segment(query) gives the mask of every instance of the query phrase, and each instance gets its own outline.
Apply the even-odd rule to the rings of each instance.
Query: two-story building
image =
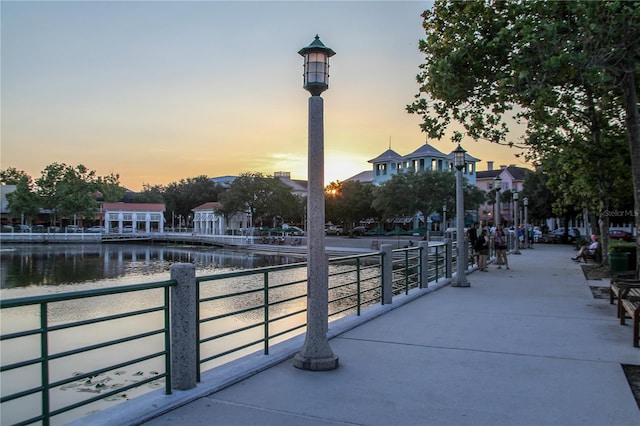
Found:
[[[476,177],[476,186],[480,189],[488,193],[495,189],[496,182],[496,178],[500,177],[501,181],[500,188],[501,193],[508,191],[512,192],[522,192],[525,175],[529,169],[512,165],[501,165],[500,168],[495,169],[493,161],[487,161],[487,170],[477,172]],[[485,224],[494,224],[496,215],[496,204],[487,202],[479,206],[478,211],[478,219]],[[514,221],[513,212],[513,202],[500,202],[500,213],[501,223],[505,224],[509,224]]]
[[[421,172],[426,170],[439,171],[454,171],[453,165],[454,159],[453,150],[450,154],[445,154],[427,143],[426,143],[411,153],[403,156],[399,154],[390,148],[378,156],[368,161],[372,166],[372,184],[379,185],[391,179],[392,176],[405,171]],[[472,184],[476,185],[476,163],[480,160],[467,153],[463,174],[467,181]]]

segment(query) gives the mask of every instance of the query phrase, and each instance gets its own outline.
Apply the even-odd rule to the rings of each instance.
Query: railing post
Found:
[[[382,253],[382,262],[383,266],[382,281],[382,304],[391,304],[393,296],[392,288],[393,272],[393,261],[392,244],[380,244],[380,250]]]
[[[172,287],[171,298],[171,335],[172,339],[171,350],[172,388],[178,390],[187,390],[195,387],[198,368],[196,330],[199,325],[196,319],[196,311],[198,307],[196,296],[195,265],[187,263],[172,264],[170,269],[171,279],[176,280],[178,285]]]
[[[426,241],[419,242],[420,252],[420,288],[427,288],[429,280],[429,243],[430,242]]]
[[[452,244],[452,240],[446,237],[444,241],[445,251],[445,278],[451,278],[452,276],[453,249]]]

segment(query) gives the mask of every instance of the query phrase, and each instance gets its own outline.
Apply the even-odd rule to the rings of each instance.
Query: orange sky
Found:
[[[14,167],[36,178],[49,163],[83,164],[101,175],[115,172],[127,188],[138,191],[145,184],[162,184],[204,174],[211,177],[255,171],[271,174],[276,171],[290,171],[293,178],[307,179],[307,93],[302,87],[302,57],[296,53],[318,34],[323,42],[337,52],[331,61],[330,89],[325,92],[325,182],[343,180],[372,167],[366,162],[390,147],[405,156],[426,141],[419,128],[419,117],[404,112],[419,88],[414,80],[423,57],[416,46],[423,35],[420,14],[429,2],[265,2],[2,2],[2,138],[0,168]],[[470,154],[482,160],[477,170],[486,170],[486,163],[527,165],[514,157],[516,150],[480,142],[464,141],[463,146]],[[429,142],[446,154],[456,147],[446,140]]]

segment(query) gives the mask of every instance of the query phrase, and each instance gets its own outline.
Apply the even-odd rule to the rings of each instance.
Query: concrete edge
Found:
[[[261,351],[255,352],[221,366],[202,373],[200,382],[192,389],[182,391],[174,390],[171,395],[166,395],[163,389],[158,389],[135,398],[118,404],[69,423],[72,426],[101,426],[123,425],[132,426],[139,425],[189,403],[230,386],[291,358],[301,349],[305,337],[304,333],[270,347],[270,355],[264,355]],[[450,284],[452,279],[444,278],[437,282],[430,282],[427,288],[411,290],[408,295],[403,294],[395,296],[392,304],[372,306],[362,311],[360,316],[353,314],[329,323],[328,338],[332,339],[351,330],[356,327]]]

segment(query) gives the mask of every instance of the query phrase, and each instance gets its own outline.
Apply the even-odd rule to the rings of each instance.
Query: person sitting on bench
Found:
[[[596,235],[592,235],[591,238],[592,242],[588,246],[585,244],[581,246],[576,256],[571,259],[579,262],[581,258],[587,263],[587,255],[591,255],[591,256],[595,255],[596,251],[598,248],[598,240]]]

